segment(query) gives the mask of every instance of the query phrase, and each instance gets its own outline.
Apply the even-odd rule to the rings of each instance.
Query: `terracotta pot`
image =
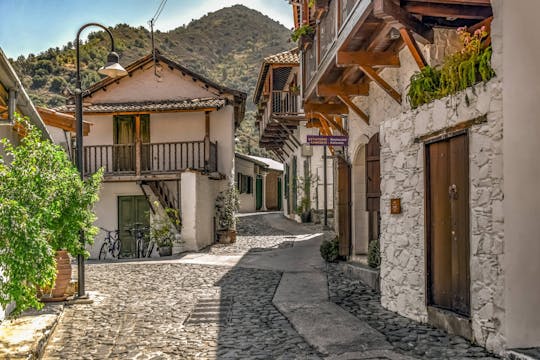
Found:
[[[69,255],[67,251],[61,250],[56,252],[56,256],[55,257],[56,261],[57,273],[56,280],[50,298],[46,298],[43,300],[50,301],[61,301],[65,300],[66,296],[66,291],[71,279],[72,270]]]
[[[172,254],[172,247],[170,246],[163,246],[159,247],[159,255],[162,256],[171,256]]]
[[[236,230],[224,230],[219,233],[219,242],[223,244],[230,244],[235,242],[236,240]]]

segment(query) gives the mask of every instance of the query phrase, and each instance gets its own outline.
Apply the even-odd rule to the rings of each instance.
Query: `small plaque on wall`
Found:
[[[401,214],[401,199],[399,198],[393,198],[395,199],[391,199],[391,214]]]

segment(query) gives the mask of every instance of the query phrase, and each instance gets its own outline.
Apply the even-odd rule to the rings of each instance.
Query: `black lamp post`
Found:
[[[82,179],[84,175],[83,172],[83,112],[82,101],[83,93],[81,88],[80,63],[80,35],[83,30],[90,26],[97,26],[104,30],[109,34],[111,42],[111,51],[108,56],[106,65],[99,69],[98,73],[114,78],[124,76],[128,74],[126,70],[119,64],[119,55],[115,52],[114,41],[112,34],[108,28],[98,23],[87,23],[78,30],[75,43],[76,49],[76,78],[75,101],[76,135],[76,162],[78,170]],[[81,254],[77,256],[78,271],[78,297],[81,298],[85,296],[85,287],[84,258]],[[84,247],[85,241],[84,232],[80,231],[80,241]]]

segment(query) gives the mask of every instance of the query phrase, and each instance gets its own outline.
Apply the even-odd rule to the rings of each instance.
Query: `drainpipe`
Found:
[[[16,102],[17,98],[17,92],[14,88],[10,88],[8,94],[8,120],[10,125],[13,125],[15,121]]]

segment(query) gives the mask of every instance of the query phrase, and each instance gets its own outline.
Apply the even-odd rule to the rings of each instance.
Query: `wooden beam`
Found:
[[[142,154],[141,147],[142,143],[141,132],[141,122],[140,115],[135,115],[135,171],[137,176],[141,176],[141,152]]]
[[[372,66],[399,67],[400,63],[399,56],[393,52],[387,51],[382,52],[366,51],[338,51],[336,57],[336,66],[342,66],[363,65]]]
[[[353,84],[336,83],[332,84],[319,84],[316,91],[318,96],[325,97],[331,97],[336,96],[339,94],[344,93],[350,96],[365,96],[369,95],[369,84],[359,83],[361,84]]]
[[[365,113],[345,94],[339,94],[338,97],[342,102],[353,110],[361,119],[365,121],[368,126],[369,124],[369,116]]]
[[[375,82],[386,92],[397,102],[400,104],[402,103],[402,98],[400,94],[389,84],[372,68],[368,66],[358,66],[369,78]]]
[[[322,104],[308,103],[304,103],[304,109],[306,113],[315,112],[330,114],[348,114],[348,107],[342,104],[327,104],[329,103]]]
[[[416,41],[409,30],[403,26],[401,29],[399,29],[402,38],[412,55],[420,70],[427,66],[427,63],[423,54]]]
[[[333,128],[340,132],[343,135],[348,136],[348,132],[330,116],[325,116],[327,115],[317,112],[310,114],[315,118],[319,119],[321,126],[321,127],[325,128],[324,122],[325,122],[329,129]]]
[[[44,123],[47,125],[61,129],[65,131],[76,132],[76,124],[75,119],[73,115],[65,114],[41,107],[36,107],[36,109]],[[86,136],[89,134],[92,123],[83,121],[83,135]]]
[[[434,37],[433,29],[423,23],[391,0],[374,0],[374,5],[373,13],[376,17],[380,18],[389,23],[393,23],[395,27],[399,28],[401,27],[405,27],[417,34],[429,43],[433,43]]]
[[[491,6],[484,6],[466,5],[452,4],[430,3],[415,1],[409,1],[402,6],[408,12],[425,16],[449,18],[472,19],[484,19],[493,15]]]
[[[211,112],[207,111],[205,113],[205,137],[208,137],[209,139],[210,133],[210,113]]]

